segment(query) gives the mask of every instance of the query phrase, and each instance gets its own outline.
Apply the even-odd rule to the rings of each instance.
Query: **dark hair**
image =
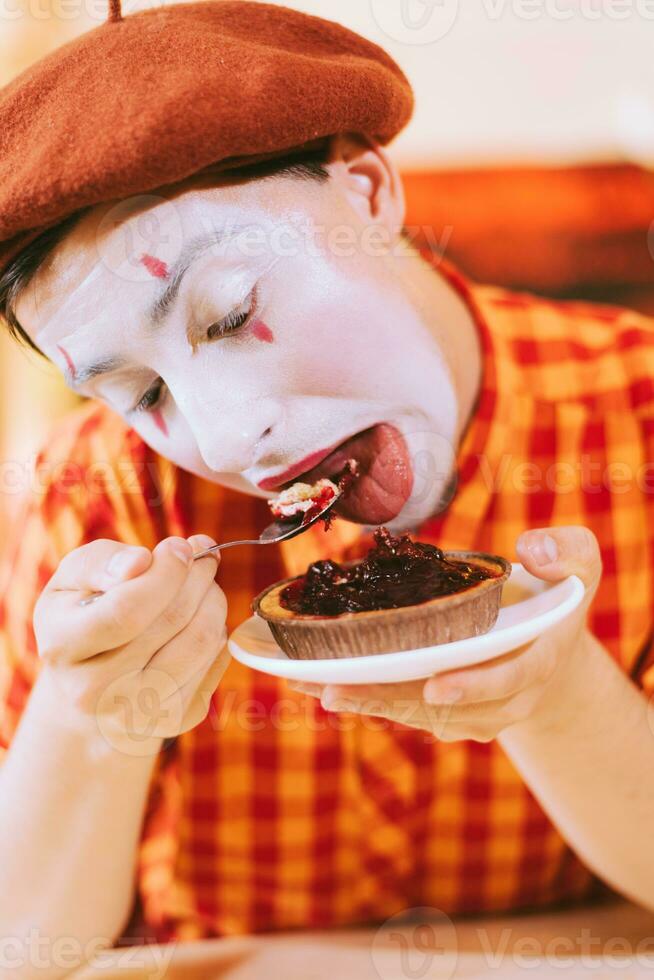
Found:
[[[0,274],[0,319],[4,319],[12,337],[40,354],[42,353],[19,322],[15,313],[15,305],[21,292],[25,289],[43,263],[55,248],[91,208],[87,207],[76,211],[57,224],[43,232],[30,243],[15,257]],[[251,180],[285,176],[324,183],[330,177],[325,165],[328,158],[328,143],[324,142],[319,148],[259,162],[240,166],[223,172],[217,171],[217,176],[229,176],[238,180]]]

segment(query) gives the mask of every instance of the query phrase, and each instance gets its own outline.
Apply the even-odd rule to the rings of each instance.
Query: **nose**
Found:
[[[231,404],[224,398],[220,404],[194,402],[186,407],[185,415],[203,460],[208,468],[216,472],[240,473],[253,466],[265,451],[266,442],[281,419],[281,407],[272,399],[259,399]]]

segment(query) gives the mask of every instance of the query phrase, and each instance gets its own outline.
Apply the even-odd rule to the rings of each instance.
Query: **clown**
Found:
[[[647,470],[654,446],[654,321],[628,311],[555,303],[471,283],[445,262],[429,263],[405,239],[402,182],[385,147],[411,117],[412,95],[406,77],[382,49],[332,22],[251,0],[207,0],[124,14],[113,0],[107,22],[48,56],[0,92],[0,311],[12,333],[49,359],[87,403],[54,428],[37,462],[44,490],[28,499],[5,556],[0,657],[0,920],[8,935],[141,937],[167,942],[265,930],[378,921],[410,906],[434,906],[450,914],[518,909],[589,897],[611,887],[654,909],[654,857],[647,846],[654,817],[654,746],[648,697],[654,685],[654,524]],[[320,559],[348,560],[365,554],[378,524],[442,547],[507,555],[548,583],[576,573],[587,589],[579,611],[536,641],[497,660],[411,684],[297,689],[229,661],[225,636],[246,617],[256,592]],[[360,470],[328,533],[320,525],[279,546],[238,549],[194,562],[192,554],[219,541],[255,538],[271,517],[269,504],[285,486],[327,479],[352,458]],[[80,605],[95,590],[102,601]]]

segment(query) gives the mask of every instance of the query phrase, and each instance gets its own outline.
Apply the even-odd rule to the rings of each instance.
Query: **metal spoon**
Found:
[[[193,554],[192,559],[194,561],[220,550],[239,545],[271,544],[290,539],[304,532],[327,513],[334,505],[341,495],[339,490],[330,501],[308,521],[304,522],[305,512],[298,513],[297,518],[277,519],[263,529],[258,539],[244,539],[218,544]],[[78,605],[85,606],[92,603],[102,596],[104,592],[94,592],[79,601]]]

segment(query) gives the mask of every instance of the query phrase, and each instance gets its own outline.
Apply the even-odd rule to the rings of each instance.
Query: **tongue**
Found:
[[[335,511],[345,519],[358,523],[376,525],[388,522],[397,516],[409,497],[413,483],[413,475],[406,443],[400,432],[394,427],[386,423],[382,423],[352,437],[340,446],[319,464],[302,476],[302,480],[312,483],[323,477],[332,477],[341,471],[349,459],[355,459],[359,465],[360,475],[334,507]]]

